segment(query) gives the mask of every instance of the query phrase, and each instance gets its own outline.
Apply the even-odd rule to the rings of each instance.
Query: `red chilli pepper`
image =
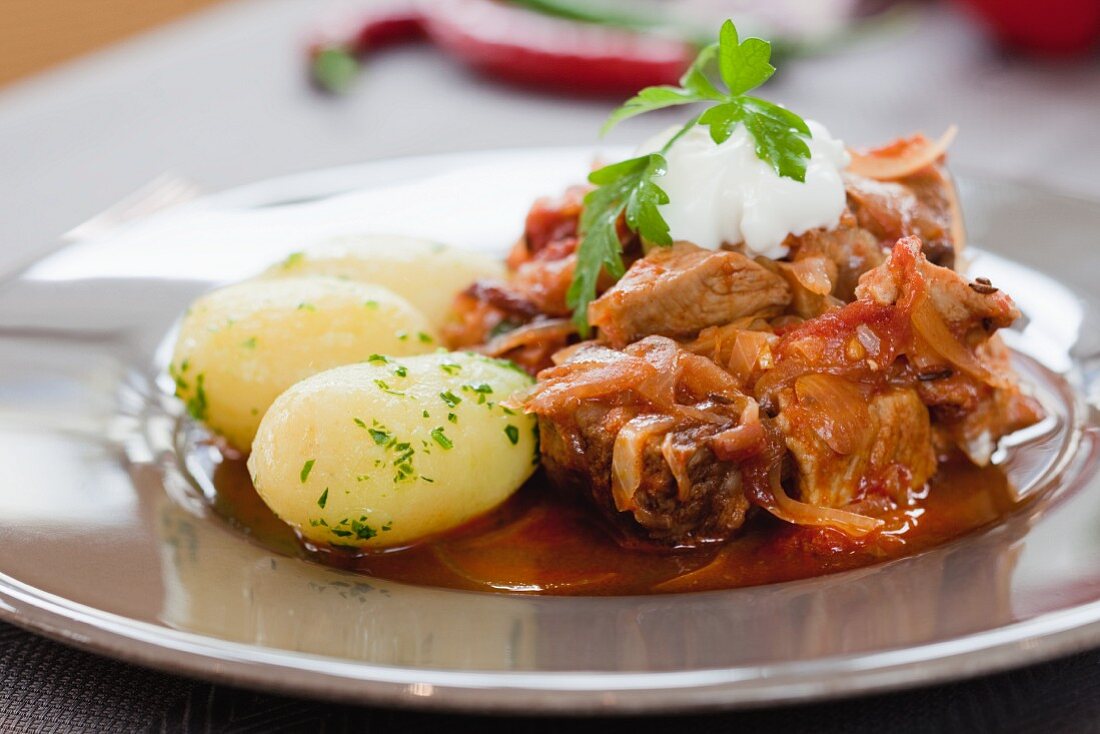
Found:
[[[489,0],[452,0],[434,6],[425,19],[428,35],[435,44],[454,58],[482,73],[511,82],[583,94],[630,94],[645,86],[675,83],[696,55],[697,49],[684,41],[610,27],[548,17],[520,8]]]
[[[1045,0],[1041,2],[1034,0],[958,0],[974,11],[1006,46],[1041,55],[1069,57],[1086,53],[1100,44],[1100,0]]]
[[[492,0],[449,0],[441,3],[415,2],[401,9],[376,12],[361,20],[353,33],[342,39],[315,42],[310,49],[314,77],[323,87],[335,90],[349,82],[357,60],[377,49],[390,44],[426,37],[447,55],[478,72],[511,83],[578,94],[630,94],[645,86],[675,83],[698,51],[692,44],[674,38],[544,16],[531,11]]]
[[[425,39],[424,19],[418,3],[405,2],[397,5],[391,3],[354,17],[331,22],[323,29],[317,31],[308,46],[309,70],[312,81],[323,90],[336,93],[344,91],[357,74],[363,58],[370,53],[385,47]]]

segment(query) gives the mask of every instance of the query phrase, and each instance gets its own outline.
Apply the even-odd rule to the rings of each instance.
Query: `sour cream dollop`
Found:
[[[669,194],[670,202],[659,208],[675,240],[687,240],[705,248],[718,249],[723,243],[742,244],[750,254],[778,258],[788,254],[782,243],[788,234],[799,235],[813,228],[835,226],[844,210],[846,197],[840,171],[849,164],[849,156],[842,141],[832,138],[825,127],[816,121],[805,120],[813,136],[808,142],[811,153],[804,183],[780,176],[756,154],[754,140],[743,125],[738,125],[730,138],[718,145],[711,138],[707,127],[695,126],[674,143],[666,155],[668,173],[655,181]],[[650,139],[639,148],[639,154],[659,151],[679,128],[674,127]]]

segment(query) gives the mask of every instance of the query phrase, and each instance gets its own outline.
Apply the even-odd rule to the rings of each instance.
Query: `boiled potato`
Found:
[[[195,302],[184,317],[169,370],[176,383],[177,395],[186,402],[188,411],[239,450],[248,451],[260,420],[274,399],[295,382],[332,367],[363,361],[373,354],[410,355],[438,349],[431,327],[419,312],[397,295],[377,286],[318,277],[246,282],[209,293]]]
[[[537,467],[536,419],[501,405],[500,401],[531,384],[531,378],[513,366],[470,353],[438,353],[407,358],[392,358],[336,368],[298,383],[279,396],[260,424],[248,465],[257,491],[273,511],[311,540],[338,545],[377,547],[400,545],[452,528],[498,505],[522,485]]]
[[[307,251],[293,254],[267,271],[263,277],[322,275],[381,285],[405,298],[425,315],[437,330],[445,323],[456,295],[479,278],[502,279],[506,273],[500,261],[478,254],[447,247],[431,241],[398,236],[364,236],[340,238]]]

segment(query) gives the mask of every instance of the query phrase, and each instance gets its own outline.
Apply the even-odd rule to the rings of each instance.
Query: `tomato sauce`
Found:
[[[499,509],[448,534],[406,548],[357,555],[343,550],[312,548],[300,542],[294,532],[271,513],[256,494],[243,461],[225,460],[216,469],[214,510],[270,548],[371,576],[414,584],[480,591],[568,595],[637,595],[726,589],[799,579],[856,568],[919,552],[997,521],[1016,506],[1011,487],[1003,471],[995,467],[977,468],[961,457],[945,462],[927,489],[906,506],[884,516],[885,528],[865,539],[852,539],[835,530],[791,526],[760,511],[750,519],[743,534],[726,544],[691,551],[627,550],[616,543],[590,508],[567,501],[539,478],[530,482]]]

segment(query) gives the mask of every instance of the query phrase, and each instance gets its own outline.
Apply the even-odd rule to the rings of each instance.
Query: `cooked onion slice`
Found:
[[[728,366],[729,371],[744,383],[748,382],[756,368],[763,361],[770,362],[770,346],[775,337],[767,333],[758,331],[738,330],[730,338]]]
[[[864,447],[866,434],[870,427],[870,419],[866,400],[858,385],[838,376],[827,374],[806,374],[795,381],[794,388],[800,404],[806,404],[812,417],[815,431],[832,450],[843,455],[851,454]]]
[[[957,127],[952,124],[938,140],[930,141],[921,133],[866,152],[849,151],[851,158],[849,170],[858,175],[878,180],[896,180],[913,174],[934,163],[945,153],[957,134]]]
[[[617,435],[613,446],[612,461],[612,495],[617,509],[621,512],[629,511],[635,509],[634,495],[640,486],[644,472],[645,446],[650,437],[670,429],[674,424],[674,420],[668,416],[642,415],[634,418],[625,424]]]
[[[828,295],[832,290],[832,283],[826,265],[825,257],[808,257],[788,264],[784,263],[797,281],[802,286],[809,292],[820,295]]]
[[[992,384],[995,380],[992,374],[980,361],[951,331],[929,298],[925,296],[920,298],[913,308],[911,316],[913,327],[935,352],[964,372],[978,380]]]
[[[711,437],[708,444],[717,459],[723,461],[738,462],[758,454],[762,451],[765,438],[765,433],[759,420],[746,421],[743,415],[741,425],[726,430]]]
[[[691,447],[686,447],[675,442],[673,432],[665,435],[661,448],[661,453],[677,484],[677,497],[680,502],[685,502],[689,499],[692,486],[687,464],[694,452]]]
[[[553,340],[565,340],[577,331],[575,325],[567,319],[547,319],[520,326],[494,338],[477,351],[492,357],[499,357],[519,348],[535,343],[543,343]]]
[[[780,519],[790,523],[804,526],[831,527],[851,536],[860,537],[879,529],[885,524],[883,520],[833,508],[818,507],[790,498],[786,493],[779,480],[777,472],[772,472],[771,485],[776,504],[765,508],[772,514]]]

